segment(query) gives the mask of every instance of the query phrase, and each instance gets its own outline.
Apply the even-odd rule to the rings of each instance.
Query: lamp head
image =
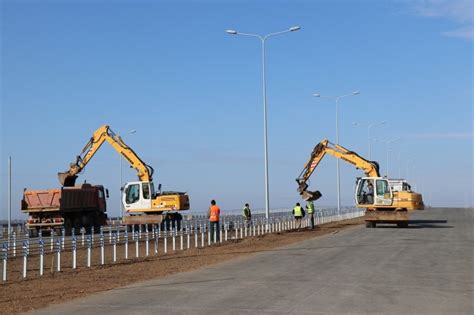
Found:
[[[237,31],[233,30],[226,30],[227,33],[232,35],[236,35],[237,33]]]
[[[318,93],[313,94],[314,97],[318,97],[322,96]]]
[[[299,26],[294,26],[290,28],[289,31],[293,32],[296,31],[300,30],[302,28]]]
[[[354,95],[360,94],[360,91],[357,90],[352,93]]]

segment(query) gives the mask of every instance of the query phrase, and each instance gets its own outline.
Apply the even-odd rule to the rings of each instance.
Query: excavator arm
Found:
[[[340,145],[331,143],[328,139],[324,139],[314,147],[309,160],[308,160],[299,176],[296,180],[298,184],[298,188],[297,190],[304,200],[316,200],[321,197],[321,193],[318,191],[308,191],[308,181],[315,169],[326,154],[330,154],[336,158],[341,159],[353,165],[358,169],[361,169],[365,172],[366,176],[375,177],[379,177],[379,166],[377,162],[373,161],[369,161],[360,156],[356,153],[348,150]]]
[[[61,184],[66,187],[74,186],[78,175],[85,167],[102,145],[106,141],[119,153],[126,159],[133,168],[137,170],[137,174],[140,181],[147,182],[151,182],[153,173],[154,171],[152,167],[143,162],[133,150],[129,146],[125,144],[123,140],[111,130],[109,126],[105,125],[95,131],[93,135],[83,149],[79,156],[77,156],[75,163],[71,163],[69,169],[65,172],[58,173],[58,177]]]

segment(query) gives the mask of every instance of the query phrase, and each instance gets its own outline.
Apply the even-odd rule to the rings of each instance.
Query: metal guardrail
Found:
[[[93,251],[100,251],[100,266],[105,264],[106,251],[114,257],[106,263],[115,263],[119,260],[125,260],[130,259],[129,246],[135,246],[135,258],[152,255],[167,254],[169,250],[176,251],[179,243],[179,250],[209,246],[215,243],[220,243],[235,239],[239,239],[309,227],[309,215],[299,223],[290,212],[273,212],[267,223],[264,213],[253,214],[251,222],[246,222],[242,216],[237,214],[228,214],[221,216],[218,230],[212,235],[209,226],[207,214],[195,214],[184,219],[180,229],[161,230],[159,225],[148,225],[130,226],[130,230],[125,226],[119,224],[100,227],[99,233],[94,233],[93,228],[89,235],[84,228],[70,236],[66,237],[63,229],[60,235],[52,233],[48,236],[31,238],[22,230],[18,235],[15,230],[5,239],[0,239],[1,248],[0,259],[3,264],[2,278],[3,282],[8,282],[8,262],[13,259],[23,258],[23,269],[21,278],[26,278],[28,270],[42,277],[44,270],[44,258],[46,254],[56,261],[56,272],[60,272],[62,267],[76,269],[78,265],[77,255],[79,251],[86,252],[87,259],[84,267],[89,268],[93,265],[91,259]],[[338,216],[337,211],[320,209],[314,212],[314,221],[315,225],[360,217],[364,215],[364,211],[358,209],[346,210]],[[66,267],[61,261],[61,254],[72,255],[71,264]],[[28,261],[35,258],[40,260],[36,268],[28,267]],[[118,250],[122,250],[123,254],[118,260]],[[145,254],[141,253],[145,246]],[[19,227],[14,227],[19,231]]]

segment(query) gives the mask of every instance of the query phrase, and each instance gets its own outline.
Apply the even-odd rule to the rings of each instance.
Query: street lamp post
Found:
[[[262,35],[238,32],[234,30],[227,30],[226,32],[231,35],[240,35],[247,36],[256,37],[260,39],[262,44],[262,78],[263,98],[264,120],[264,145],[265,177],[265,214],[268,227],[269,213],[269,190],[268,167],[268,148],[267,125],[267,104],[266,91],[265,68],[265,41],[269,38],[276,35],[297,31],[301,29],[300,26],[294,26],[287,29],[287,30],[269,34],[262,36]]]
[[[120,165],[120,178],[119,195],[119,204],[121,211],[121,215],[123,219],[124,213],[124,209],[122,203],[122,193],[121,195],[123,181],[122,178],[122,157],[121,153],[119,157]],[[133,134],[136,133],[136,130],[133,129],[129,131],[129,134]]]
[[[332,97],[334,96],[323,96],[318,93],[313,94],[314,97],[321,97],[325,98],[334,99],[336,102],[336,144],[339,144],[339,140],[338,119],[338,104],[340,99],[345,97],[357,95],[361,92],[357,91],[351,92],[353,93]],[[338,221],[340,218],[340,174],[339,159],[336,160],[337,166],[336,164],[337,176],[337,203]]]

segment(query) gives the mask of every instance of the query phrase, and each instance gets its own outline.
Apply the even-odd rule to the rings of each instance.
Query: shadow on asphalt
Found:
[[[453,228],[453,226],[449,225],[443,225],[449,221],[445,220],[409,220],[409,226],[405,228],[407,229],[411,229],[430,228]],[[396,226],[398,225],[391,224],[387,225],[377,225],[376,229],[377,228],[395,228],[399,229],[400,228]]]

